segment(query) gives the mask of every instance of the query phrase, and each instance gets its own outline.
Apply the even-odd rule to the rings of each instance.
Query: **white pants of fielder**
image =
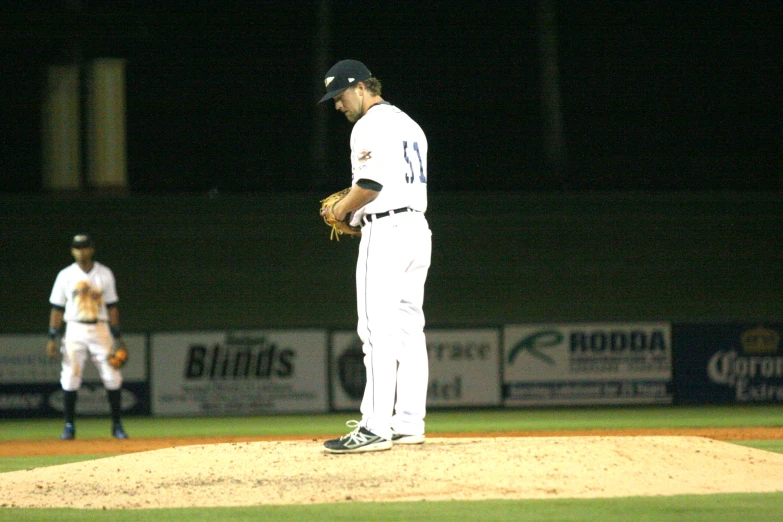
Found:
[[[68,321],[61,346],[62,358],[61,385],[64,391],[76,391],[81,387],[84,367],[89,355],[97,370],[106,390],[115,390],[120,388],[122,384],[122,373],[108,364],[108,358],[111,352],[113,344],[113,339],[107,323],[101,322],[94,324],[88,324]]]
[[[424,287],[431,260],[431,233],[424,215],[418,212],[407,212],[389,216],[367,223],[363,226],[356,271],[358,333],[363,345],[367,382],[361,406],[362,425],[380,437],[391,438],[392,428],[399,433],[410,435],[423,434],[428,382],[428,360],[424,330],[425,320],[423,310]]]

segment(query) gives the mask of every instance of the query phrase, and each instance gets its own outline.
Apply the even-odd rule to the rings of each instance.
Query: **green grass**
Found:
[[[619,499],[579,499],[510,501],[365,503],[226,508],[208,508],[94,511],[67,509],[0,509],[0,521],[28,522],[46,520],[65,522],[87,521],[94,522],[165,522],[255,521],[259,522],[296,521],[343,522],[347,520],[401,522],[459,521],[478,520],[485,522],[532,521],[585,522],[658,522],[662,521],[697,522],[745,521],[750,522],[779,522],[783,517],[783,493],[769,494],[728,494],[697,496],[643,497]]]
[[[740,427],[746,426],[773,427],[783,426],[783,405],[746,407],[726,406],[702,407],[622,407],[492,410],[464,413],[436,412],[428,417],[428,432],[435,433],[483,431],[556,430],[591,429]]]
[[[58,465],[97,459],[100,458],[105,458],[111,455],[58,455],[54,456],[43,456],[27,457],[21,456],[0,458],[0,473],[19,470]]]
[[[740,441],[731,441],[732,443],[757,449],[778,453],[783,453],[783,440],[742,440]]]
[[[435,411],[429,414],[427,420],[427,433],[503,432],[537,430],[607,429],[636,428],[659,428],[758,427],[783,427],[783,406],[764,405],[760,406],[669,407],[626,407],[480,410],[455,410]],[[124,425],[133,438],[163,437],[308,435],[327,436],[345,432],[345,421],[357,415],[346,413],[323,415],[279,415],[244,417],[160,418],[141,417],[124,419]],[[57,436],[62,428],[62,421],[50,419],[36,420],[3,420],[0,440],[45,440]],[[109,436],[109,423],[107,419],[85,418],[76,420],[79,439],[105,438]]]
[[[707,522],[740,520],[754,522],[783,520],[783,493],[771,493],[605,499],[528,500],[522,501],[362,503],[259,507],[96,511],[68,509],[0,509],[0,521],[37,521],[41,520],[74,521],[213,521],[340,520],[426,521],[475,520],[504,522],[519,521],[690,521]],[[428,433],[493,432],[500,434],[510,431],[639,428],[778,427],[783,425],[783,406],[729,406],[715,407],[568,408],[453,411],[434,411],[428,417]],[[302,435],[325,436],[343,432],[351,414],[285,415],[231,418],[127,418],[126,427],[133,438],[157,437]],[[0,440],[42,440],[56,438],[61,428],[60,420],[4,420],[0,426]],[[0,457],[0,472],[101,458],[108,456],[75,455],[50,457]],[[88,439],[108,438],[108,419],[84,418],[77,421],[78,437]],[[773,440],[736,441],[742,445],[783,454],[783,441]]]

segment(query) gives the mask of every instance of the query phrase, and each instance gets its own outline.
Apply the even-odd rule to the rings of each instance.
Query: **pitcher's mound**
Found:
[[[186,446],[130,454],[91,461],[0,474],[0,495],[4,507],[64,507],[101,509],[227,506],[347,502],[605,497],[783,491],[783,455],[698,437],[662,436],[619,437],[599,436],[595,437],[471,438],[430,438],[421,446],[396,446],[390,451],[348,455],[324,454],[320,441],[249,442]]]

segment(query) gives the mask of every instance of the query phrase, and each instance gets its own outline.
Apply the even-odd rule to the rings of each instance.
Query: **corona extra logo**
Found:
[[[773,354],[777,352],[780,339],[780,335],[775,330],[760,326],[746,331],[741,336],[741,342],[744,352],[750,354]]]

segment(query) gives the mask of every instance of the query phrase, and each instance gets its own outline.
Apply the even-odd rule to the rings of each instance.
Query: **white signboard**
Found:
[[[506,405],[567,405],[671,403],[672,397],[671,329],[669,323],[613,323],[514,325],[505,327],[503,336],[504,356],[504,392]]]
[[[45,346],[49,338],[45,335],[27,334],[29,335],[0,335],[0,384],[9,384],[59,382],[60,374],[60,359],[49,359],[46,354]],[[128,347],[129,355],[128,361],[122,372],[125,379],[133,381],[146,381],[146,335],[140,334],[124,333],[122,337]],[[101,382],[93,363],[89,359],[84,368],[83,382]]]
[[[501,404],[501,385],[499,331],[495,329],[467,330],[428,330],[426,334],[430,373],[427,406],[497,406]]]
[[[152,415],[235,415],[277,413],[324,412],[328,410],[326,355],[326,332],[319,330],[271,330],[263,331],[201,332],[161,333],[151,335]]]
[[[358,336],[355,332],[346,332],[342,331],[331,333],[331,358],[330,363],[332,402],[332,408],[336,410],[349,410],[358,411],[360,406],[366,382],[366,376],[363,358],[362,343]]]
[[[3,415],[24,417],[37,416],[47,416],[63,410],[63,396],[59,383],[61,367],[60,358],[50,360],[44,351],[48,336],[35,334],[0,335],[0,411]],[[124,382],[122,392],[123,410],[141,414],[146,411],[145,401],[147,381],[146,334],[122,333],[129,352],[129,359],[122,371]],[[94,364],[88,359],[83,370],[83,382],[79,392],[76,411],[78,415],[108,415],[109,409],[104,388]]]
[[[499,331],[495,329],[438,330],[425,330],[429,365],[429,379],[427,403],[429,407],[478,406],[496,406],[501,404]],[[331,339],[332,351],[331,367],[332,405],[335,410],[359,410],[366,380],[361,341],[354,332],[334,332]]]

